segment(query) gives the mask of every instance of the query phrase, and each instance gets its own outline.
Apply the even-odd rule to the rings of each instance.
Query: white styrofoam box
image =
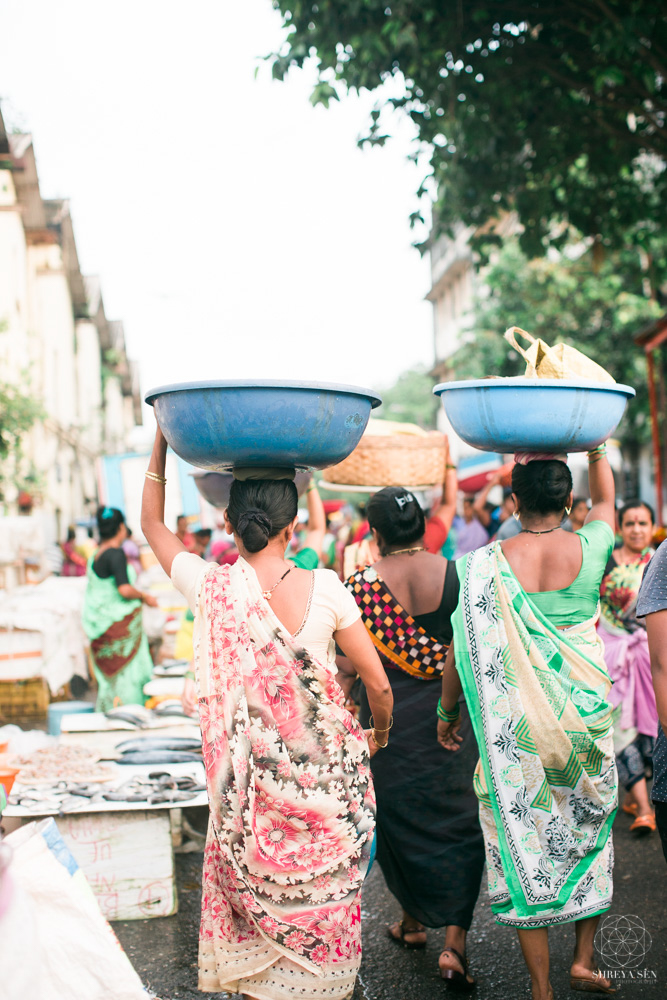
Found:
[[[15,680],[26,679],[37,676],[41,676],[43,664],[43,637],[40,632],[15,628],[5,629],[0,629],[0,680]]]
[[[107,920],[129,920],[172,915],[178,909],[170,819],[168,810],[111,812],[67,816],[57,819],[58,830],[89,882],[102,912]]]

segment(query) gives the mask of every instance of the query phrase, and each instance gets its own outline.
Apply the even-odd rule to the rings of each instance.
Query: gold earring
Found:
[[[517,511],[513,511],[513,516],[518,523],[520,520],[520,515]]]
[[[571,513],[572,507],[565,507],[565,513],[568,517]]]

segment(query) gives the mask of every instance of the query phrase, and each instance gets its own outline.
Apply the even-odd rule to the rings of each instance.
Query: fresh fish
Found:
[[[140,705],[122,705],[105,712],[105,716],[109,719],[127,722],[141,728],[143,728],[150,724],[151,715],[149,711]]]
[[[165,750],[184,751],[194,751],[201,750],[201,738],[185,737],[161,737],[144,737],[128,739],[116,745],[116,750],[121,753],[132,752],[148,752]]]
[[[127,791],[111,791],[103,793],[103,798],[108,801],[121,802],[140,802],[149,801],[150,791],[147,789],[145,793],[135,792],[135,793]]]
[[[182,717],[191,718],[184,711],[179,702],[164,702],[154,708],[155,715],[159,717]]]
[[[192,791],[164,790],[156,792],[148,797],[148,804],[156,804],[164,802],[168,802],[172,803],[184,801],[191,799],[199,793]]]
[[[87,798],[91,798],[101,790],[102,785],[96,784],[73,783],[66,786],[65,790],[69,795]]]
[[[120,721],[128,723],[138,728],[145,728],[145,722],[138,717],[129,712],[117,711],[112,715],[109,713],[105,713],[106,717],[114,721]]]
[[[142,765],[197,762],[201,763],[202,759],[201,755],[188,751],[157,750],[153,751],[137,751],[125,753],[118,757],[117,763],[121,764]]]

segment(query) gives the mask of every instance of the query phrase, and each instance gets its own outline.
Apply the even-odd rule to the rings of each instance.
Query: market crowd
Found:
[[[447,460],[442,491],[430,509],[424,496],[398,486],[381,489],[360,509],[340,500],[323,502],[313,480],[300,498],[290,473],[257,479],[248,470],[234,479],[224,516],[214,530],[192,530],[185,517],[171,530],[164,522],[165,442],[159,427],[144,490],[142,530],[163,568],[189,602],[182,626],[189,660],[183,705],[200,719],[210,803],[210,823],[204,863],[198,982],[202,990],[239,992],[248,997],[350,998],[361,958],[360,905],[362,884],[375,858],[401,911],[386,933],[404,948],[424,949],[430,928],[445,928],[438,972],[450,987],[465,992],[475,988],[465,944],[486,864],[489,894],[496,921],[517,929],[535,1000],[550,998],[548,927],[573,922],[572,989],[613,993],[594,956],[594,932],[613,895],[612,829],[622,785],[621,818],[638,838],[659,832],[667,858],[667,721],[667,542],[656,548],[655,515],[649,504],[636,498],[619,507],[604,445],[588,453],[589,495],[575,497],[565,455],[516,455],[509,483],[496,474],[475,496],[459,492],[456,467]],[[151,664],[141,626],[141,606],[152,598],[138,589],[123,514],[112,507],[98,511],[99,548],[84,560],[88,584],[84,617],[101,699],[139,700]]]

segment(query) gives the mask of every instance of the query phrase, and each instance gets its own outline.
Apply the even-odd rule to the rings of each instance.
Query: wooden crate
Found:
[[[33,678],[41,674],[43,661],[43,635],[39,632],[17,628],[0,628],[0,681]]]
[[[102,912],[107,920],[128,920],[171,915],[177,911],[177,896],[170,816],[169,810],[121,811],[66,815],[56,820],[60,834],[89,882]]]
[[[0,681],[0,720],[29,719],[41,719],[46,717],[50,698],[50,694],[47,682],[43,677],[31,677],[33,678]]]

